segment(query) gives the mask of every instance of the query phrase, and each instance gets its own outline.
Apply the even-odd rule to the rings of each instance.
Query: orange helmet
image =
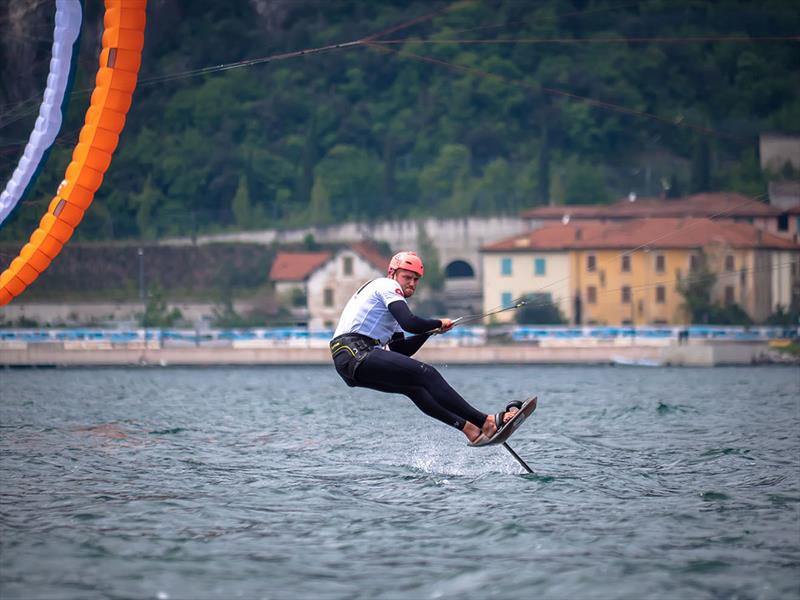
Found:
[[[393,256],[389,264],[387,274],[390,278],[397,269],[405,269],[415,273],[422,277],[424,273],[424,267],[422,262],[415,252],[411,251],[401,251]]]

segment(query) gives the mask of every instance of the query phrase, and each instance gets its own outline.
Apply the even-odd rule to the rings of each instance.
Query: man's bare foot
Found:
[[[504,412],[503,422],[504,424],[513,418],[514,415],[518,412],[519,412],[519,408],[513,407],[511,409]]]
[[[486,419],[482,428],[482,434],[489,438],[493,436],[497,432],[497,428],[494,415],[488,415]]]
[[[466,422],[462,430],[465,435],[470,443],[474,443],[481,437],[482,433],[481,429],[476,426],[470,422]]]
[[[482,431],[486,437],[490,437],[494,436],[498,429],[496,421],[496,415],[489,414],[483,426]],[[507,423],[514,415],[518,410],[515,406],[510,409],[502,413],[503,424]]]

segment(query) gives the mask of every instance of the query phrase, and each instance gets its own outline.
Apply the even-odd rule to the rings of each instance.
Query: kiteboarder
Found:
[[[411,357],[432,334],[448,332],[454,326],[451,319],[426,319],[412,314],[406,300],[414,295],[418,283],[424,272],[423,262],[414,251],[402,251],[391,258],[386,276],[369,281],[358,289],[345,306],[330,345],[335,368],[347,385],[406,395],[426,414],[463,432],[470,442],[492,437],[497,431],[498,423],[503,424],[517,411],[517,406],[511,406],[495,415],[488,415],[471,406],[451,387],[434,367]],[[405,337],[404,331],[416,335]]]

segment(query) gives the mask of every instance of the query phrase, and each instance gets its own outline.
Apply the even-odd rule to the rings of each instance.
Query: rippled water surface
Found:
[[[501,447],[468,449],[461,434],[425,417],[405,398],[347,388],[329,368],[26,370],[0,371],[0,594],[1,598],[325,598],[505,598],[798,598],[800,592],[800,373],[796,368],[678,369],[525,366],[521,367],[442,367],[443,374],[469,400],[486,411],[500,408],[506,400],[539,394],[539,409],[510,441],[536,472],[528,476]]]

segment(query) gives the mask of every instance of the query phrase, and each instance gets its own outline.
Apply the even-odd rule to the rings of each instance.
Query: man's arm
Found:
[[[442,321],[435,319],[426,319],[418,317],[412,314],[406,302],[398,300],[389,304],[388,308],[390,312],[400,325],[402,329],[411,333],[420,334],[428,332],[442,327]]]
[[[443,327],[443,321],[436,319],[426,319],[418,317],[412,314],[406,302],[396,301],[388,305],[390,312],[404,330],[418,335],[405,339],[401,331],[395,334],[389,343],[389,350],[411,357],[429,338],[432,331]]]
[[[414,355],[430,336],[430,334],[419,334],[405,339],[403,332],[398,332],[393,336],[388,345],[390,350],[410,357],[410,356]]]

